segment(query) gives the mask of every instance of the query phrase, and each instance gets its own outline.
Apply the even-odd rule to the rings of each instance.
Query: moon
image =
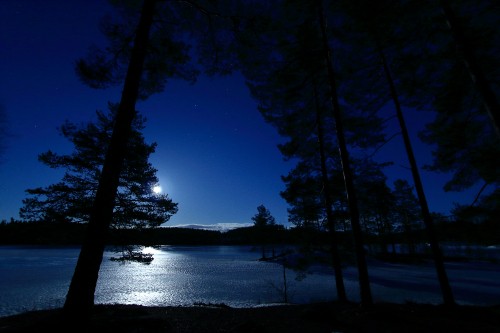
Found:
[[[163,191],[162,190],[161,186],[157,185],[152,188],[152,189],[155,194],[159,194]]]

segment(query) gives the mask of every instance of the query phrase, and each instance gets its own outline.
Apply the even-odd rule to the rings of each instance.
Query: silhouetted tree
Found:
[[[386,164],[377,163],[368,158],[354,161],[353,166],[355,173],[355,182],[359,195],[358,197],[362,224],[366,233],[378,236],[382,252],[386,252],[388,243],[392,242],[391,236],[394,230],[394,225],[390,215],[393,208],[393,199],[390,188],[387,185],[387,176],[382,172]]]
[[[417,194],[419,200],[423,218],[428,234],[430,244],[443,297],[444,303],[452,306],[455,302],[444,265],[443,257],[434,228],[434,223],[428,205],[416,160],[413,150],[405,121],[393,78],[386,59],[382,50],[380,50],[380,53],[385,73],[395,107],[403,138],[405,147],[408,157]]]
[[[320,81],[322,62],[315,61],[322,55],[318,52],[318,34],[307,25],[298,27],[298,22],[291,21],[296,26],[291,32],[283,30],[289,18],[284,12],[278,22],[278,29],[282,29],[278,35],[274,35],[272,29],[266,31],[258,37],[259,42],[252,41],[255,45],[270,42],[277,47],[270,50],[252,49],[252,54],[256,51],[257,61],[243,59],[245,73],[250,90],[259,103],[259,110],[266,120],[278,129],[280,134],[289,138],[288,142],[278,147],[286,159],[301,158],[300,166],[283,179],[287,184],[287,190],[280,194],[289,202],[294,202],[289,210],[289,219],[296,225],[310,227],[315,223],[317,228],[323,222],[323,215],[326,209],[331,241],[332,261],[336,274],[337,293],[340,301],[346,300],[341,271],[341,265],[335,237],[335,225],[331,211],[329,191],[325,196],[321,197],[322,187],[330,187],[326,164],[325,136],[322,123],[327,121],[325,116],[321,114],[323,95],[320,99],[313,83],[316,79]],[[304,169],[306,165],[310,167],[314,164],[323,175],[318,184],[312,175],[315,171]],[[273,58],[278,50],[281,54],[282,60],[277,62]],[[304,179],[295,178],[300,171],[305,171]],[[318,150],[322,150],[322,154],[318,155]],[[321,168],[319,160],[324,164]],[[306,198],[305,192],[310,193]],[[291,43],[284,43],[286,39]],[[314,188],[315,184],[320,186]]]
[[[103,165],[87,230],[87,235],[82,246],[77,263],[66,298],[64,309],[72,316],[85,316],[94,304],[94,295],[106,240],[106,235],[112,220],[119,179],[128,144],[136,108],[136,103],[139,96],[141,79],[148,48],[150,31],[153,21],[156,0],[145,0],[133,42],[121,97],[114,123],[114,127]],[[103,81],[108,80],[111,73],[107,72],[108,68],[102,64],[105,58],[97,53],[95,59],[97,63],[88,74],[99,74],[98,78],[93,76],[94,81]],[[78,65],[81,74],[85,74],[86,66],[80,61]],[[86,76],[92,78],[92,75],[81,75]]]
[[[257,229],[258,237],[261,243],[262,249],[262,259],[266,258],[266,246],[268,243],[269,234],[276,225],[275,218],[271,214],[269,210],[263,205],[259,205],[257,208],[258,213],[251,218],[254,223],[254,227]]]
[[[391,66],[391,60],[386,54],[399,56],[394,49],[394,45],[407,45],[409,41],[401,41],[402,30],[408,34],[397,13],[404,13],[406,8],[402,3],[389,0],[376,2],[362,1],[356,1],[357,6],[361,3],[363,10],[359,10],[356,6],[349,7],[351,16],[358,22],[357,27],[364,31],[366,36],[364,42],[372,47],[367,48],[380,63],[382,77],[385,78],[388,93],[382,94],[390,97],[395,109],[408,158],[416,190],[433,255],[437,273],[443,295],[444,303],[450,305],[454,304],[454,299],[444,266],[443,259],[434,228],[434,224],[428,206],[415,157],[402,110],[401,98],[396,88],[397,82]],[[408,65],[404,63],[395,70]],[[401,47],[404,51],[406,47]]]
[[[476,224],[486,223],[489,224],[493,224],[497,223],[497,218],[500,214],[500,189],[496,188],[493,192],[483,196],[477,196],[475,201],[471,204],[457,204],[452,211],[452,213],[457,220],[464,221]]]
[[[234,1],[214,2],[209,0],[189,1],[169,1],[143,0],[142,3],[122,0],[112,2],[117,8],[117,15],[102,23],[102,29],[108,40],[108,45],[105,49],[93,48],[88,57],[77,62],[77,72],[85,83],[94,88],[105,88],[111,85],[123,84],[121,99],[118,107],[111,139],[104,163],[90,219],[86,240],[83,244],[66,300],[65,309],[72,313],[87,312],[93,304],[94,294],[105,243],[105,236],[112,218],[119,177],[123,162],[134,116],[136,102],[152,94],[163,90],[167,79],[176,78],[194,81],[199,70],[190,57],[196,53],[190,51],[187,42],[195,41],[199,52],[198,62],[205,66],[207,73],[227,73],[233,69],[230,53],[226,57],[221,57],[221,50],[231,45],[231,27],[237,26],[238,19],[232,15],[219,13],[218,9],[235,10]]]
[[[287,158],[316,159],[317,163],[306,162],[320,170],[320,160],[318,143],[317,121],[314,95],[319,98],[319,107],[333,109],[330,101],[335,100],[337,110],[341,105],[340,100],[331,94],[338,92],[331,79],[330,61],[325,50],[336,43],[322,32],[320,20],[323,14],[317,2],[309,3],[298,1],[284,1],[282,11],[276,10],[269,14],[269,20],[261,25],[269,28],[259,30],[259,35],[253,37],[260,41],[254,44],[254,48],[248,47],[243,58],[244,73],[253,95],[259,102],[259,108],[265,119],[276,127],[281,135],[290,137],[290,141],[279,148]],[[338,165],[346,168],[347,178],[352,181],[352,176],[347,169],[349,161],[347,147],[348,143],[359,148],[375,143],[372,139],[380,122],[369,113],[361,115],[347,105],[342,105],[344,111],[340,118],[331,113],[323,113],[321,118],[328,142],[328,159],[332,158],[332,146],[343,146],[342,154],[334,153],[343,163]],[[354,215],[354,224],[359,223],[358,212],[354,203],[353,187],[349,187],[350,194],[346,197],[350,199],[354,209],[349,209],[349,213]],[[361,245],[356,247],[358,254],[364,257],[358,225],[353,228],[357,244]],[[365,269],[361,268],[363,294],[367,295]],[[314,93],[313,83],[319,88]],[[359,263],[363,266],[365,260],[361,258]],[[371,303],[369,295],[366,304]],[[345,126],[338,130],[337,126]]]
[[[427,143],[432,144],[433,162],[426,169],[452,175],[444,187],[445,191],[461,191],[476,185],[481,185],[476,199],[484,198],[498,190],[500,176],[498,172],[500,164],[500,141],[494,119],[495,109],[498,115],[498,90],[500,38],[497,22],[500,15],[499,7],[495,1],[478,1],[463,0],[457,1],[424,2],[417,7],[412,8],[410,19],[413,23],[405,36],[418,36],[412,39],[412,43],[399,48],[406,55],[397,61],[391,61],[391,69],[399,80],[398,87],[404,102],[410,101],[421,109],[430,109],[436,112],[435,117],[420,134],[420,138]],[[395,69],[394,63],[406,64]],[[474,204],[480,201],[474,199]]]
[[[337,88],[337,82],[336,73],[333,64],[332,53],[333,53],[327,29],[326,18],[322,0],[316,0],[317,20],[321,34],[322,40],[322,47],[324,56],[324,60],[327,69],[333,117],[335,121],[335,127],[345,185],[353,234],[358,271],[361,299],[363,305],[368,306],[373,303],[369,280],[368,271],[363,243],[359,209],[353,174],[350,163],[349,153],[346,141],[342,113]]]
[[[272,226],[276,225],[275,219],[271,214],[269,210],[263,205],[261,205],[257,207],[257,209],[258,213],[254,216],[252,218],[255,227],[263,227]]]
[[[89,219],[98,184],[106,149],[109,143],[113,126],[113,121],[116,110],[116,105],[110,105],[110,112],[97,111],[97,122],[79,126],[67,121],[59,130],[62,135],[74,145],[74,153],[67,155],[60,155],[51,151],[39,155],[39,161],[53,169],[65,169],[65,174],[60,182],[43,188],[30,189],[26,191],[31,197],[23,200],[24,207],[20,209],[20,216],[24,219],[32,221],[66,221],[87,223]],[[112,227],[117,229],[130,228],[156,227],[169,220],[171,216],[177,212],[177,204],[172,202],[167,194],[159,194],[153,193],[153,187],[158,184],[157,171],[148,161],[149,157],[155,150],[156,144],[146,144],[141,132],[144,127],[145,118],[136,115],[133,123],[123,167],[120,176],[117,194],[114,207]]]
[[[440,4],[444,14],[447,23],[451,31],[458,55],[463,62],[478,93],[495,130],[499,140],[500,138],[500,104],[498,100],[497,93],[494,91],[493,86],[486,77],[484,71],[477,58],[474,43],[468,39],[472,38],[471,34],[467,35],[460,19],[456,14],[451,3],[447,0],[440,0]],[[490,5],[489,9],[497,12],[496,20],[500,13],[498,10],[498,4],[494,5],[492,1],[491,3],[486,2],[487,5]]]
[[[304,228],[309,228],[317,230],[323,229],[324,206],[320,196],[322,183],[319,177],[312,175],[310,166],[307,165],[305,161],[301,161],[285,176],[281,176],[282,180],[285,184],[285,190],[279,193],[291,207],[287,209],[288,213],[288,220],[297,227]]]
[[[394,182],[394,187],[391,194],[394,196],[393,217],[396,232],[402,232],[405,236],[408,247],[409,254],[415,254],[415,243],[413,234],[417,230],[422,229],[421,221],[422,221],[420,208],[418,200],[415,195],[412,188],[406,180],[398,179]]]
[[[325,138],[322,113],[323,109],[319,103],[316,87],[314,93],[315,98],[316,116],[319,150],[321,171],[324,193],[324,201],[328,226],[329,231],[332,239],[332,243],[336,245],[331,247],[331,253],[332,261],[336,277],[336,284],[338,299],[341,302],[347,302],[347,298],[341,269],[341,263],[339,251],[337,244],[338,244],[338,240],[336,227],[334,219],[333,208],[333,198],[330,192],[331,187],[330,186],[331,181],[328,173]]]
[[[294,27],[293,33],[281,31],[281,35],[274,36],[272,31],[265,32],[277,46],[270,54],[263,50],[257,50],[261,63],[245,63],[247,81],[252,93],[258,99],[260,112],[266,120],[277,128],[281,135],[289,137],[290,141],[279,146],[280,150],[287,159],[295,157],[302,159],[301,166],[282,179],[286,182],[290,181],[287,185],[287,191],[281,193],[289,202],[295,202],[289,212],[289,217],[295,224],[309,227],[313,224],[322,224],[324,210],[331,213],[326,215],[332,236],[331,249],[334,254],[332,262],[336,270],[337,292],[341,301],[345,301],[345,294],[341,272],[341,264],[338,254],[333,217],[331,210],[329,192],[324,202],[325,196],[321,197],[321,186],[330,186],[326,166],[327,157],[324,150],[325,142],[322,124],[326,118],[321,113],[322,107],[314,87],[313,81],[320,80],[322,63],[315,61],[320,55],[318,51],[318,36],[309,26]],[[312,170],[307,171],[302,167],[315,164],[323,175],[317,188],[309,186],[314,184]],[[301,179],[295,178],[301,170],[306,172],[307,188],[301,188]],[[272,58],[278,49],[284,58],[281,62],[275,62]],[[264,76],[260,66],[271,66]],[[306,197],[302,194],[311,190],[316,192]],[[282,39],[294,40],[289,44],[283,44]],[[289,17],[283,13],[282,20]],[[321,169],[319,159],[324,163]],[[318,150],[322,150],[323,154],[318,155]],[[286,23],[282,21],[281,30]],[[311,53],[305,50],[316,50]],[[295,71],[289,71],[292,66]],[[320,147],[316,144],[320,141]]]

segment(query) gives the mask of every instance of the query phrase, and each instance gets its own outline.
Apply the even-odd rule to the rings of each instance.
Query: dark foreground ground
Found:
[[[160,307],[147,307],[131,305],[101,305],[96,307],[88,322],[80,323],[76,320],[67,320],[60,310],[35,311],[13,316],[0,318],[0,332],[116,332],[120,333],[139,332],[211,333],[222,332],[260,332],[264,333],[293,332],[315,333],[320,332],[494,332],[500,332],[500,306],[490,307],[471,307],[459,306],[450,310],[441,306],[406,304],[378,304],[370,308],[361,309],[357,304],[343,305],[332,303],[274,306],[255,308],[231,308],[222,306]]]

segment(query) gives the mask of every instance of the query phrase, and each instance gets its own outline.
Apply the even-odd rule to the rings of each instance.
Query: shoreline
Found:
[[[166,307],[116,304],[112,305],[95,305],[89,320],[77,324],[65,320],[61,309],[32,311],[0,318],[0,332],[22,332],[47,331],[52,333],[73,330],[81,332],[118,332],[122,333],[143,332],[197,332],[201,333],[234,332],[305,332],[309,333],[326,332],[500,332],[500,304],[495,306],[466,306],[460,305],[450,308],[443,305],[379,303],[363,308],[356,303],[344,304],[332,302],[306,304],[278,304],[248,308],[233,308],[223,304],[201,304],[189,306],[164,306]]]

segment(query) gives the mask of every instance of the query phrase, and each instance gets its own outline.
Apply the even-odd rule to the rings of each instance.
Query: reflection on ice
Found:
[[[223,303],[233,307],[252,306],[282,301],[283,273],[282,266],[275,263],[257,261],[261,254],[247,246],[166,246],[157,248],[144,248],[145,253],[153,254],[154,259],[149,265],[133,262],[124,264],[108,259],[116,253],[106,251],[102,263],[96,293],[96,303],[118,303],[162,306],[173,305],[191,305],[198,302],[218,304]],[[79,251],[75,248],[53,248],[35,249],[15,247],[0,247],[0,316],[38,309],[44,309],[62,306],[74,269]],[[376,302],[412,302],[437,304],[442,302],[433,264],[409,265],[369,261],[369,274],[373,297]],[[447,272],[458,304],[492,305],[500,303],[500,265],[482,262],[471,263],[458,262],[446,264]],[[302,281],[295,280],[296,272],[286,270],[289,302],[299,303],[334,300],[336,296],[334,277],[330,268],[316,268]],[[356,267],[350,266],[343,269],[344,279],[348,300],[360,301]]]
[[[225,303],[232,306],[248,306],[264,303],[280,301],[281,297],[274,286],[282,284],[282,268],[278,264],[258,262],[259,253],[251,252],[249,247],[212,247],[165,247],[144,249],[154,255],[154,261],[148,266],[133,263],[123,266],[119,266],[112,262],[104,261],[101,270],[95,300],[100,303],[114,303],[118,302],[140,304],[150,304],[160,300],[159,304],[180,305],[191,305],[195,302],[216,303]],[[297,284],[297,288],[292,301],[303,302],[326,300],[334,293],[332,276],[313,276]],[[290,280],[294,280],[295,274],[292,270],[288,274]]]
[[[147,248],[148,253],[153,253],[156,259],[148,266],[133,264],[124,268],[108,263],[102,265],[97,297],[98,302],[107,303],[117,302],[116,294],[120,294],[119,301],[129,303],[148,304],[191,305],[195,302],[216,303],[225,303],[231,306],[251,306],[264,303],[278,302],[282,300],[283,274],[282,267],[274,263],[258,262],[259,253],[250,251],[249,247],[212,246],[204,247],[174,246],[176,247]],[[371,262],[369,269],[371,283],[374,300],[380,302],[414,302],[438,304],[442,302],[433,264],[416,265],[390,264],[378,262]],[[447,264],[448,273],[458,302],[465,304],[493,304],[499,300],[500,270],[497,265],[488,265],[497,268],[487,274],[480,271],[479,264],[462,264]],[[295,281],[296,272],[287,270],[289,298],[291,302],[301,303],[316,301],[326,301],[335,299],[334,276],[329,268],[316,269],[303,280]],[[344,269],[344,275],[347,295],[350,300],[359,302],[359,297],[356,268],[351,266]]]

